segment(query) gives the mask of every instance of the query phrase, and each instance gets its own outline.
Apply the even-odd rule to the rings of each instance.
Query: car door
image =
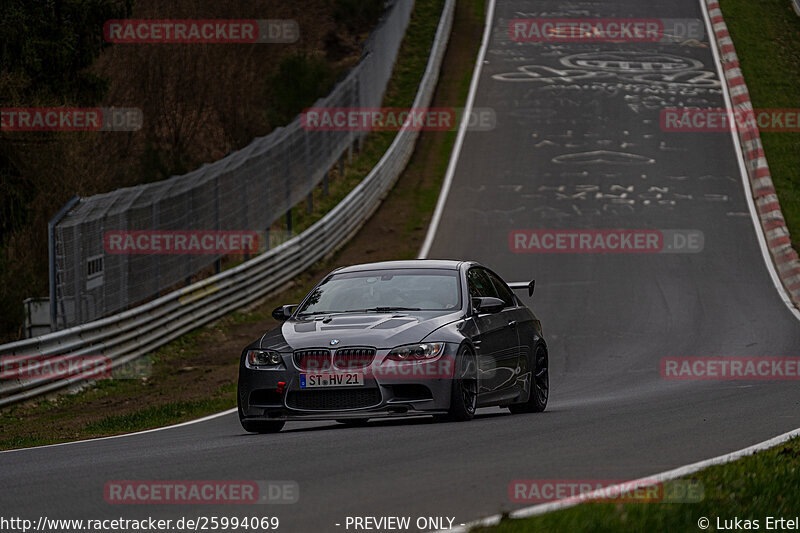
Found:
[[[520,388],[527,388],[525,381],[530,380],[529,369],[527,369],[526,359],[532,349],[532,343],[536,333],[533,317],[529,310],[523,305],[504,281],[498,275],[491,271],[486,272],[497,290],[499,297],[506,305],[502,313],[516,337],[517,357],[515,364],[515,370],[516,380]]]
[[[509,315],[504,311],[496,313],[473,313],[473,320],[478,333],[475,340],[477,340],[478,376],[479,393],[483,394],[487,400],[497,399],[496,396],[513,387],[516,383],[515,377],[518,360],[518,342],[515,330],[509,326]],[[470,297],[500,297],[486,270],[475,266],[467,274]]]

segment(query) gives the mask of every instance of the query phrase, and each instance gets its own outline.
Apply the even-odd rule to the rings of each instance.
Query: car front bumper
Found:
[[[395,372],[373,371],[382,368],[388,350],[379,350],[364,379],[364,385],[306,389],[300,387],[300,376],[302,371],[294,366],[292,354],[284,354],[284,369],[253,369],[241,364],[237,391],[240,416],[248,420],[315,420],[385,418],[446,413],[449,408],[454,372],[442,370],[454,367],[457,347],[449,346],[441,357],[432,361],[410,362],[394,366]]]

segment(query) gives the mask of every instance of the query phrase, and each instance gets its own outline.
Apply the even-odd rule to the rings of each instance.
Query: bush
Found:
[[[334,81],[332,68],[321,56],[303,53],[286,56],[279,64],[278,71],[269,78],[267,89],[270,102],[267,116],[272,126],[286,125],[305,108],[321,97],[329,93]]]

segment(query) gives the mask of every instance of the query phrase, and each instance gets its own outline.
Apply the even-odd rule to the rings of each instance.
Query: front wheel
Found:
[[[528,364],[532,374],[532,380],[529,398],[526,402],[510,405],[509,410],[515,414],[523,413],[542,412],[546,409],[549,395],[549,387],[548,356],[546,348],[541,344],[536,347],[533,359],[533,365]]]
[[[241,425],[245,431],[253,433],[261,433],[263,434],[280,432],[285,425],[285,421],[257,420],[246,420],[243,413],[238,388],[237,389],[237,409],[240,422]]]
[[[248,420],[240,419],[240,423],[245,430],[252,433],[259,433],[263,434],[280,432],[285,425],[285,421],[272,421]]]
[[[467,421],[473,418],[476,411],[478,386],[477,381],[477,364],[474,356],[467,348],[461,348],[456,356],[457,368],[453,378],[451,393],[450,407],[446,415],[436,416],[437,420],[456,421]]]

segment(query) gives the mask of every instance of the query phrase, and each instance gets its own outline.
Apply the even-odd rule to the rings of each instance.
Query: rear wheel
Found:
[[[546,408],[549,395],[549,385],[548,356],[546,348],[540,344],[537,346],[532,359],[528,361],[528,368],[530,368],[532,374],[530,395],[528,401],[521,403],[509,405],[510,411],[515,414],[522,413],[543,412]]]
[[[450,407],[447,414],[436,416],[437,420],[456,421],[470,421],[474,416],[477,404],[477,364],[474,355],[467,348],[461,348],[456,358],[457,362],[457,369],[452,382]]]

